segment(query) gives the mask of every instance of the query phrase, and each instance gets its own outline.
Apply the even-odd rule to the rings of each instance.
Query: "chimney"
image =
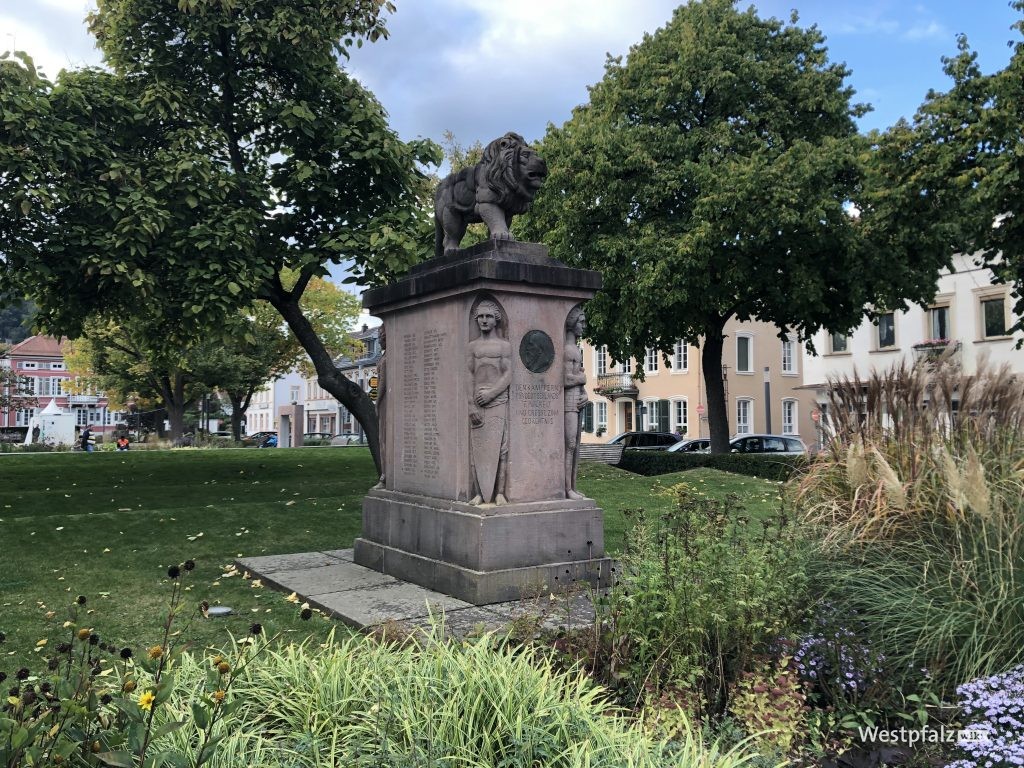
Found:
[[[368,325],[364,323],[362,326],[362,332],[364,332],[364,333],[368,331]]]

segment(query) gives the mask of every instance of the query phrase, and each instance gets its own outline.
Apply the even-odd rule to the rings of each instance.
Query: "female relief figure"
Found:
[[[580,305],[570,310],[565,323],[564,372],[565,473],[565,494],[567,499],[581,499],[586,497],[576,491],[576,478],[578,463],[580,438],[582,425],[581,412],[588,402],[587,394],[585,389],[586,377],[583,367],[583,355],[578,343],[586,329],[586,318]]]
[[[470,419],[470,462],[474,496],[469,503],[475,505],[493,503],[499,505],[508,503],[504,495],[508,452],[508,392],[511,381],[511,345],[500,334],[502,314],[496,302],[484,299],[477,306],[473,316],[481,335],[468,344],[467,365],[471,376]]]
[[[387,430],[387,390],[386,367],[386,339],[385,328],[382,323],[379,333],[379,343],[381,350],[381,355],[377,364],[378,391],[376,407],[378,416],[379,452],[381,471],[378,483],[372,489],[385,489],[387,468],[386,464]]]

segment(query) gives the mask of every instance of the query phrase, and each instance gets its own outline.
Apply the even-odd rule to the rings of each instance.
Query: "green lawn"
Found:
[[[235,557],[350,547],[360,528],[362,496],[376,479],[368,450],[354,447],[289,450],[196,450],[0,455],[0,628],[8,637],[0,652],[0,669],[9,673],[19,666],[40,667],[35,644],[46,637],[50,648],[65,636],[61,627],[77,594],[88,597],[77,624],[92,627],[108,642],[136,647],[157,643],[169,589],[166,569],[191,557],[198,565],[189,578],[188,602],[231,605],[236,615],[223,620],[196,619],[182,635],[197,647],[224,644],[228,633],[244,634],[252,621],[274,622],[279,629],[304,636],[312,632],[326,634],[333,621],[300,622],[296,607],[270,589],[259,588],[226,568]],[[607,547],[614,554],[621,546],[625,522],[622,510],[633,507],[668,508],[668,500],[655,491],[683,478],[683,473],[648,478],[599,464],[583,464],[578,487],[605,509]],[[775,509],[776,483],[704,469],[685,473],[685,479],[715,496],[730,491],[742,493],[754,515]]]

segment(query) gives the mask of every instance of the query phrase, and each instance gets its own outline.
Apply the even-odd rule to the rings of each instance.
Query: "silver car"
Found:
[[[745,434],[733,438],[730,442],[730,451],[740,453],[755,453],[781,455],[799,455],[807,453],[807,448],[799,437],[788,435],[783,436],[766,434]]]

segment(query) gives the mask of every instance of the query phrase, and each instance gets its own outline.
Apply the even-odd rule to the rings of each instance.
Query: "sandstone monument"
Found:
[[[587,402],[583,361],[577,342],[586,329],[582,305],[601,285],[596,272],[571,268],[549,257],[545,246],[513,241],[509,232],[512,216],[525,210],[546,175],[546,165],[516,134],[510,133],[488,145],[481,164],[452,175],[439,185],[435,208],[437,256],[413,268],[404,280],[365,292],[363,305],[382,320],[387,339],[386,407],[381,410],[382,478],[364,499],[362,534],[355,546],[354,562],[478,605],[515,599],[538,590],[561,591],[573,582],[608,583],[610,561],[604,555],[602,510],[576,490],[580,412]],[[458,249],[468,222],[486,222],[491,239],[470,248]]]

